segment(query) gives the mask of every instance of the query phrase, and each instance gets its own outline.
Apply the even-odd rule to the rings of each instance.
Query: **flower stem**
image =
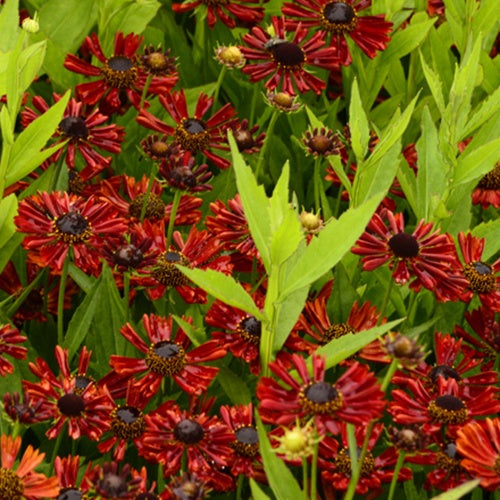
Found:
[[[125,320],[128,321],[129,317],[129,304],[130,282],[130,271],[126,270],[123,274],[123,299],[125,311]]]
[[[6,314],[7,317],[12,317],[19,308],[21,306],[28,296],[36,286],[43,276],[45,271],[43,268],[37,275],[27,286],[23,288],[22,292],[16,299],[12,305],[7,309]],[[0,302],[0,306],[4,305]],[[9,297],[5,302],[11,298]]]
[[[256,169],[255,176],[258,182],[265,160],[265,156],[270,143],[272,139],[273,132],[276,121],[279,115],[279,110],[275,109],[274,108],[267,128],[265,140],[260,152]]]
[[[139,108],[140,111],[144,106],[144,103],[146,99],[147,93],[148,91],[153,78],[153,74],[149,74],[145,83],[141,96],[141,98]]]
[[[319,439],[316,439],[315,441],[312,460],[311,471],[311,491],[310,496],[311,500],[316,500],[317,496],[317,475],[318,467],[317,467],[319,447]],[[316,438],[317,436],[317,430],[316,432]]]
[[[62,346],[64,339],[64,317],[63,319],[64,311],[64,303],[68,270],[70,260],[69,251],[64,260],[59,286],[58,297],[57,322],[57,331],[58,345]]]
[[[386,391],[392,379],[392,377],[397,369],[399,365],[399,361],[397,359],[393,359],[385,375],[381,385],[381,389],[384,393]]]
[[[306,457],[302,457],[302,461],[303,479],[303,492],[304,500],[308,500],[309,497],[308,494],[309,487],[308,482],[308,468],[307,459]]]
[[[243,481],[245,476],[242,474],[241,473],[238,477],[237,485],[236,500],[241,500],[242,498]]]
[[[173,230],[175,225],[175,220],[179,205],[182,194],[182,191],[178,190],[175,190],[174,198],[172,203],[172,207],[169,219],[167,233],[166,248],[168,252],[172,239]]]
[[[390,301],[390,297],[394,283],[394,279],[391,277],[383,302],[380,312],[380,315],[377,322],[377,325],[380,325],[383,319],[388,305]]]
[[[314,163],[314,176],[313,180],[314,196],[315,214],[319,213],[321,207],[320,202],[320,192],[323,188],[321,180],[319,170],[320,172],[321,157],[317,156]]]
[[[213,97],[214,107],[217,103],[219,94],[221,86],[228,68],[224,65],[223,65],[219,74],[214,91]]]
[[[60,428],[60,431],[56,439],[56,441],[54,445],[52,454],[50,462],[50,470],[49,475],[51,475],[54,471],[54,465],[55,459],[58,455],[58,453],[62,440],[64,431],[65,431],[66,426],[65,424],[61,430]]]
[[[399,473],[403,465],[405,457],[405,454],[403,450],[399,450],[399,454],[398,459],[396,464],[391,482],[388,496],[388,500],[392,500],[394,495],[395,490]]]

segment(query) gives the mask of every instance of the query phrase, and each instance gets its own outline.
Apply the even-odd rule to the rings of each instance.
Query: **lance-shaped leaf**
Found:
[[[500,138],[499,138],[473,149],[469,154],[467,150],[458,159],[453,185],[457,186],[467,182],[476,180],[493,169],[498,159],[498,155],[500,148]]]
[[[231,306],[238,308],[254,316],[263,322],[266,318],[255,304],[252,298],[242,286],[232,277],[216,271],[209,269],[204,270],[200,269],[191,269],[181,265],[175,266],[190,279],[194,283],[212,296]]]
[[[349,127],[351,139],[351,143],[358,165],[365,157],[367,152],[370,135],[368,120],[361,101],[357,79],[354,78],[351,92],[349,112]]]

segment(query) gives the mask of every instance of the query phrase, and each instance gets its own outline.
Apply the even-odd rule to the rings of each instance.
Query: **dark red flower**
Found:
[[[443,0],[428,0],[427,5],[427,10],[430,16],[438,15],[439,16],[444,16],[445,10],[445,6]]]
[[[88,365],[90,354],[86,349],[82,350],[79,363],[79,372],[75,375],[70,374],[68,362],[68,351],[56,345],[55,354],[61,373],[57,377],[52,371],[46,361],[38,357],[34,363],[29,363],[29,367],[35,376],[40,377],[40,382],[23,381],[23,387],[33,401],[42,401],[43,410],[49,412],[52,420],[52,427],[45,433],[49,439],[53,439],[59,435],[66,423],[68,424],[68,434],[71,439],[78,439],[82,434],[93,440],[98,440],[101,434],[108,429],[107,417],[113,408],[113,401],[107,389],[96,385],[92,378],[88,377],[83,369]]]
[[[85,479],[85,483],[89,485],[89,489],[96,492],[99,499],[136,499],[139,492],[141,481],[139,473],[128,464],[119,464],[113,461],[97,465],[87,471]]]
[[[302,94],[312,89],[318,95],[326,86],[326,82],[310,73],[306,68],[311,67],[330,69],[334,68],[335,49],[331,47],[324,47],[325,41],[322,33],[318,32],[304,42],[309,33],[308,29],[300,24],[289,32],[295,32],[291,41],[287,40],[287,32],[284,19],[273,16],[271,21],[275,34],[274,38],[265,30],[259,26],[252,28],[251,33],[244,35],[243,40],[249,47],[241,47],[241,51],[247,60],[247,64],[242,68],[243,72],[250,75],[250,82],[256,82],[268,77],[265,87],[271,91],[280,86],[281,90],[291,95],[295,95],[295,88]]]
[[[195,154],[200,151],[217,166],[223,169],[227,168],[231,165],[228,160],[213,153],[212,149],[227,150],[227,142],[226,131],[231,124],[235,115],[235,110],[228,102],[209,118],[204,118],[213,104],[213,98],[201,92],[198,98],[194,115],[189,115],[184,89],[178,92],[167,92],[159,97],[160,102],[165,109],[177,124],[175,128],[162,121],[144,109],[140,111],[137,121],[142,126],[173,137],[176,144],[183,150]]]
[[[164,179],[170,188],[193,193],[197,192],[208,191],[212,189],[211,185],[206,183],[212,176],[207,164],[197,165],[195,159],[190,152],[185,152],[179,155],[172,155],[168,158],[161,161],[159,169],[159,173]]]
[[[433,291],[439,283],[448,279],[452,273],[457,271],[459,264],[453,239],[447,234],[439,234],[438,230],[433,230],[433,224],[420,221],[411,235],[404,231],[404,221],[402,212],[394,214],[388,209],[385,213],[388,221],[388,226],[380,215],[374,214],[366,230],[358,240],[352,252],[358,255],[362,255],[363,270],[373,270],[387,262],[396,282],[402,285],[411,280],[410,287],[418,292],[422,286]],[[437,297],[442,300],[456,298],[462,291],[463,279],[454,288],[456,297]]]
[[[172,10],[177,13],[184,13],[195,9],[202,5],[206,6],[207,12],[207,23],[210,28],[214,28],[218,17],[228,28],[234,28],[238,25],[251,25],[260,23],[264,16],[264,8],[260,6],[254,6],[251,4],[260,4],[259,0],[195,0],[182,3],[172,3]]]
[[[473,237],[470,233],[466,234],[459,232],[458,239],[461,252],[464,261],[463,274],[468,281],[468,287],[460,298],[468,303],[476,293],[484,307],[490,308],[494,313],[500,311],[500,257],[491,266],[481,260],[484,249],[485,242],[484,238]]]
[[[129,323],[120,329],[120,333],[135,347],[145,355],[141,358],[133,358],[117,355],[112,355],[109,363],[118,375],[128,377],[145,373],[134,388],[142,393],[147,400],[159,390],[163,377],[172,377],[182,390],[190,394],[203,394],[220,369],[210,366],[206,366],[202,363],[221,358],[227,353],[216,341],[210,341],[191,349],[191,342],[184,331],[180,327],[174,332],[172,325],[172,317],[165,318],[151,314],[144,314],[142,322],[149,340],[149,345],[143,340]]]
[[[347,422],[362,426],[367,425],[369,421],[381,416],[385,403],[375,375],[365,366],[355,362],[333,384],[325,380],[325,357],[312,355],[313,375],[309,374],[305,360],[296,354],[292,354],[292,363],[301,380],[295,378],[278,362],[269,363],[270,370],[281,380],[276,381],[270,377],[261,377],[257,387],[257,396],[260,401],[259,412],[264,422],[282,425],[289,425],[299,419],[304,421],[314,417],[316,428],[321,435],[328,431],[338,434],[342,422]]]
[[[79,173],[84,181],[93,177],[111,164],[111,156],[104,157],[98,150],[102,150],[117,154],[121,152],[121,144],[124,139],[124,128],[115,124],[104,125],[109,118],[98,110],[88,111],[83,103],[71,98],[64,112],[63,117],[54,135],[57,140],[55,144],[66,141],[66,145],[53,154],[45,164],[57,162],[63,154],[67,166],[71,169],[75,168],[75,155],[79,152],[87,166]],[[49,109],[47,102],[40,96],[35,96],[32,101],[33,105],[37,111],[26,108],[21,114],[21,123],[25,127]],[[61,97],[53,93],[54,101],[59,101]]]
[[[352,59],[346,39],[347,35],[359,46],[368,57],[374,58],[378,51],[385,50],[390,39],[389,34],[392,28],[392,22],[385,21],[385,16],[381,14],[377,15],[358,15],[361,11],[371,6],[371,0],[294,0],[294,3],[284,3],[282,10],[284,15],[293,18],[286,21],[288,27],[294,28],[300,25],[308,29],[315,28],[322,37],[330,40],[330,46],[335,49],[334,56],[335,62],[346,66],[352,63]]]
[[[29,259],[42,267],[48,266],[56,272],[60,272],[67,255],[71,249],[71,257],[76,266],[89,273],[97,273],[100,267],[100,255],[98,250],[108,238],[112,239],[126,230],[125,220],[117,216],[117,211],[108,203],[101,202],[94,195],[87,199],[74,195],[58,192],[40,192],[20,201],[18,214],[14,220],[18,230],[27,234],[23,241],[23,247],[29,251]]]
[[[358,495],[365,495],[369,492],[375,496],[381,494],[383,483],[390,483],[394,475],[394,471],[398,456],[397,450],[393,447],[387,447],[381,454],[375,451],[376,444],[383,432],[384,427],[382,423],[377,423],[371,429],[367,450],[362,464],[360,476],[355,490]],[[321,478],[323,489],[327,492],[347,490],[352,474],[346,428],[344,424],[341,429],[341,445],[333,438],[327,435],[319,444],[319,464],[321,471]],[[366,427],[360,426],[355,429],[355,435],[358,446],[358,451],[362,447],[366,432]],[[412,473],[410,469],[403,467],[399,472],[397,480],[402,482],[411,479]]]
[[[22,436],[13,437],[2,434],[0,441],[0,498],[7,500],[24,498],[30,500],[53,498],[58,494],[58,482],[56,476],[48,477],[44,474],[35,471],[35,468],[42,463],[45,457],[45,453],[41,453],[30,445],[25,449],[18,463],[17,456],[21,448]]]
[[[458,437],[456,443],[457,449],[463,458],[461,465],[470,472],[473,477],[481,479],[480,486],[490,491],[497,491],[500,487],[500,418],[493,419],[487,418],[483,421],[472,421],[458,431]]]
[[[232,487],[233,481],[231,477],[221,473],[218,469],[231,466],[234,459],[234,452],[230,445],[234,440],[234,433],[221,421],[217,417],[208,415],[209,405],[202,405],[200,412],[196,413],[192,410],[181,410],[174,401],[167,401],[146,417],[146,430],[138,443],[139,453],[147,459],[159,463],[163,466],[163,473],[166,477],[176,474],[180,470],[182,457],[187,456],[187,471],[192,474],[196,473],[199,479],[206,481],[208,485],[220,491],[224,491]]]
[[[19,393],[17,392],[4,394],[3,398],[4,410],[7,415],[14,421],[18,421],[23,424],[32,425],[30,424],[38,423],[51,418],[51,413],[43,408],[43,404],[41,400],[34,402],[30,395],[23,391],[22,396],[22,401]]]
[[[246,118],[239,122],[235,122],[230,127],[239,151],[246,154],[250,154],[258,152],[262,147],[267,133],[263,132],[254,137],[260,126],[256,124],[249,128],[249,123]]]
[[[472,195],[472,203],[481,205],[483,209],[487,209],[490,205],[497,209],[500,208],[500,162],[498,162],[493,169],[481,178]]]
[[[90,461],[82,477],[80,474],[80,456],[77,455],[73,456],[69,455],[63,458],[56,456],[54,463],[54,468],[59,484],[59,496],[55,497],[59,500],[72,500],[85,499],[90,487],[89,480],[87,476],[91,466]]]
[[[27,356],[27,348],[19,345],[27,340],[27,337],[21,335],[17,329],[9,325],[0,326],[0,376],[4,376],[8,374],[12,374],[14,370],[14,367],[11,362],[4,358],[4,355],[8,355],[18,359],[25,359]]]
[[[98,38],[95,33],[86,37],[81,50],[87,52],[97,58],[101,64],[96,66],[82,59],[70,54],[67,55],[64,64],[65,68],[71,71],[91,77],[99,77],[96,81],[78,84],[74,89],[79,100],[91,105],[99,104],[99,108],[104,114],[123,113],[132,104],[135,108],[139,107],[143,90],[149,73],[139,63],[137,51],[144,37],[130,33],[125,36],[119,31],[115,34],[113,55],[109,58],[104,55]],[[149,87],[148,93],[158,94],[169,91],[177,82],[178,78],[176,74],[169,76],[154,77]]]

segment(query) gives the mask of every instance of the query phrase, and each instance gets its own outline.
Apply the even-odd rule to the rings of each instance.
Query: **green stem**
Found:
[[[18,296],[13,304],[7,309],[6,314],[8,317],[12,317],[19,308],[23,303],[44,275],[44,270],[41,270],[30,284],[23,288],[22,293]],[[4,305],[2,303],[0,306]]]
[[[385,375],[381,385],[381,389],[384,393],[386,391],[392,379],[392,377],[397,369],[399,365],[399,363],[397,359],[393,359]]]
[[[257,165],[255,174],[257,181],[259,180],[265,159],[266,152],[272,139],[273,132],[275,124],[280,112],[276,109],[273,109],[271,117],[267,127],[265,140],[260,152]]]
[[[390,300],[390,297],[394,283],[394,279],[392,277],[389,281],[389,283],[380,312],[380,315],[376,325],[380,325],[382,321],[384,318],[385,313]]]
[[[317,476],[318,466],[317,468],[318,463],[319,443],[319,439],[316,439],[316,442],[314,446],[312,461],[311,470],[311,491],[310,496],[311,500],[316,500],[317,496]],[[317,438],[317,432],[316,435]]]
[[[242,500],[242,494],[244,477],[246,477],[242,474],[241,473],[238,477],[237,485],[236,500]]]
[[[399,454],[397,462],[395,467],[393,476],[391,482],[389,491],[388,500],[392,500],[394,495],[395,490],[399,473],[403,465],[405,458],[405,454],[403,450],[399,450]]]
[[[314,168],[313,179],[314,197],[315,213],[318,214],[321,208],[320,201],[320,192],[323,188],[320,176],[320,172],[321,158],[318,156],[316,156],[314,164]]]
[[[308,492],[309,488],[308,481],[308,472],[307,459],[306,457],[302,457],[302,461],[303,481],[303,492],[304,500],[308,500]]]
[[[141,98],[139,108],[140,111],[144,106],[144,103],[146,99],[147,93],[148,91],[153,78],[153,74],[149,74],[145,83],[141,96]]]
[[[218,78],[214,92],[213,97],[214,106],[216,106],[221,86],[227,71],[227,66],[223,65],[219,74]]]
[[[58,295],[57,324],[57,331],[58,345],[61,346],[63,345],[64,337],[64,303],[68,270],[70,260],[68,251],[64,261],[60,279]]]
[[[175,225],[175,220],[182,194],[182,191],[178,190],[175,190],[174,198],[172,203],[172,207],[169,219],[168,227],[167,232],[166,248],[168,252],[172,239],[173,230]]]
[[[125,311],[125,318],[127,322],[129,318],[129,304],[130,282],[130,271],[126,270],[123,274],[123,299]]]
[[[64,425],[62,429],[60,431],[56,439],[53,450],[50,462],[50,466],[49,477],[54,471],[54,465],[55,459],[58,455],[58,453],[62,440],[64,432],[65,434],[66,429],[66,425]]]

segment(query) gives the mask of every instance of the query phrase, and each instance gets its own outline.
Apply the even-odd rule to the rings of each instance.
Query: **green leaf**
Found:
[[[297,249],[299,246],[300,242],[304,240],[304,235],[296,212],[290,207],[288,207],[287,213],[279,226],[273,233],[270,249],[271,255],[271,259],[274,265],[279,265],[286,261]]]
[[[442,116],[444,112],[446,107],[442,89],[443,85],[441,80],[438,74],[431,69],[427,64],[421,52],[419,52],[421,65],[423,70],[424,75],[438,109]]]
[[[19,4],[18,0],[8,0],[2,7],[0,14],[0,52],[8,52],[14,48],[17,41],[19,31]]]
[[[264,467],[269,484],[277,500],[295,500],[303,497],[302,492],[296,480],[287,466],[276,454],[271,446],[264,426],[257,411],[255,415],[259,437],[260,451]]]
[[[240,195],[244,211],[252,237],[259,252],[264,265],[269,274],[271,266],[270,246],[272,235],[269,218],[269,201],[262,186],[258,184],[251,170],[245,163],[241,154],[238,150],[237,146],[231,133],[228,133],[228,138],[231,150],[233,167],[235,171],[238,191]]]
[[[0,272],[2,272],[14,253],[20,245],[24,238],[24,234],[19,233],[15,233],[0,249]]]
[[[214,297],[229,305],[242,310],[254,316],[262,321],[266,319],[260,310],[255,304],[252,298],[242,286],[232,277],[216,271],[209,269],[204,270],[200,269],[190,269],[181,265],[176,265],[176,267],[198,286]]]
[[[481,102],[472,112],[467,122],[463,131],[463,135],[466,137],[470,136],[476,130],[484,123],[495,115],[497,115],[500,111],[500,87],[497,87],[494,91],[483,100]]]
[[[368,330],[363,330],[355,334],[347,334],[331,341],[327,344],[317,349],[316,354],[326,356],[326,369],[337,365],[342,361],[353,355],[370,343],[399,324],[403,322],[405,318],[401,318],[375,327]]]
[[[448,490],[434,497],[433,496],[433,500],[458,500],[478,486],[480,482],[480,479],[475,479],[462,484],[461,485],[450,490]]]
[[[10,194],[10,195],[0,200],[0,248],[3,248],[16,232],[16,227],[14,223],[14,218],[17,213],[18,205],[17,199],[15,194]]]
[[[220,367],[220,369],[216,379],[233,405],[243,404],[247,404],[252,401],[252,397],[246,381],[242,379],[228,367]]]
[[[493,169],[498,159],[498,152],[500,149],[500,137],[494,140],[472,149],[469,153],[467,148],[462,155],[458,158],[453,185],[457,186],[464,183],[478,179]]]
[[[327,157],[327,159],[333,169],[338,176],[341,182],[343,187],[345,188],[348,193],[350,198],[352,197],[352,185],[345,171],[339,155],[331,155]]]
[[[47,43],[45,40],[29,46],[21,52],[18,62],[18,73],[19,85],[18,90],[20,96],[26,91],[40,71],[45,57]]]
[[[482,259],[486,261],[497,253],[499,248],[497,243],[500,242],[500,218],[497,219],[487,222],[482,223],[474,227],[471,232],[473,236],[485,239],[485,246],[482,255]]]
[[[256,481],[252,478],[250,478],[250,487],[252,494],[253,500],[271,500],[269,496],[267,496]]]
[[[68,272],[71,277],[80,288],[87,294],[90,292],[96,282],[95,278],[86,274],[72,262],[70,262],[68,268]]]
[[[206,335],[202,328],[199,328],[192,324],[186,321],[182,318],[174,314],[171,315],[173,319],[186,334],[191,341],[195,346],[198,346],[205,342],[207,339]]]
[[[365,229],[376,208],[384,195],[378,195],[355,209],[349,209],[337,220],[331,220],[320,233],[317,237],[313,238],[310,243],[305,249],[300,259],[286,278],[286,284],[281,295],[283,298],[295,291],[307,287],[335,266],[356,241]]]
[[[41,152],[43,148],[56,129],[62,118],[70,97],[69,90],[58,102],[42,115],[31,123],[17,138],[13,145],[9,159],[9,166],[6,177],[6,185],[8,186],[28,175],[33,170],[46,158],[47,158],[63,145],[58,145]]]
[[[357,80],[355,77],[352,84],[349,112],[349,126],[351,137],[351,145],[358,163],[362,161],[365,157],[367,152],[370,135],[368,120],[362,104],[358,86]]]
[[[92,288],[75,311],[68,325],[64,342],[64,347],[68,348],[68,355],[70,360],[78,350],[80,346],[84,341],[89,331],[97,309],[98,303],[102,300],[103,290],[101,290],[102,276],[94,283]],[[111,332],[105,332],[107,336]]]

